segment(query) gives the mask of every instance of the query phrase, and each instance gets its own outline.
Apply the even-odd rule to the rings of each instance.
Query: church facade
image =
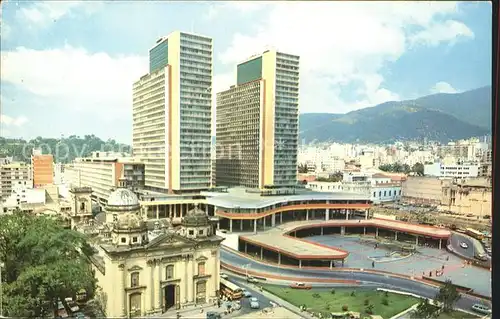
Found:
[[[89,235],[91,244],[96,252],[91,258],[98,283],[97,299],[101,305],[107,317],[133,317],[159,314],[187,306],[216,302],[219,293],[220,245],[223,239],[213,234],[213,228],[205,212],[195,207],[184,216],[180,227],[174,228],[170,222],[146,221],[141,217],[139,202],[134,192],[124,188],[118,188],[109,197],[104,218],[99,223],[98,218],[88,221],[80,221],[75,228]]]

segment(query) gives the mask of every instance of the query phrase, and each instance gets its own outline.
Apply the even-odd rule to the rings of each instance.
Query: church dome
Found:
[[[116,229],[121,230],[136,230],[140,231],[147,230],[147,224],[144,220],[134,213],[126,213],[119,216],[116,222]]]
[[[140,205],[137,196],[131,190],[124,188],[118,188],[109,195],[107,206],[107,210],[114,211],[130,211],[139,209]]]
[[[188,212],[182,220],[182,226],[193,227],[205,226],[209,225],[209,219],[206,213],[202,210],[197,207],[199,206],[195,206],[195,208],[194,208]]]

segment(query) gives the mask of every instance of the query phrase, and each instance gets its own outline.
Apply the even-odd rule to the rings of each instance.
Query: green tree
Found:
[[[453,310],[454,305],[460,298],[460,294],[457,290],[457,288],[453,285],[451,280],[447,279],[436,295],[435,300],[436,300],[442,303],[444,312],[449,312]]]
[[[299,165],[298,166],[298,173],[306,173],[308,172],[307,165],[305,164],[301,164]]]
[[[96,285],[96,281],[87,256],[91,251],[83,235],[75,231],[65,229],[55,220],[44,217],[37,217],[17,211],[13,214],[0,216],[0,260],[5,262],[4,295],[4,308],[7,315],[11,317],[46,317],[56,309],[57,300],[75,296],[80,289],[85,289],[88,296],[92,298]]]
[[[438,314],[437,310],[439,309],[430,303],[428,299],[422,299],[418,305],[417,304],[416,310],[412,313],[411,317],[417,319],[425,319],[436,318]]]
[[[424,176],[424,166],[423,164],[418,162],[413,165],[411,171],[415,173],[419,176]]]

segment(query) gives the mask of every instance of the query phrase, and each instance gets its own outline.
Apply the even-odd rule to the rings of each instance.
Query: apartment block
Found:
[[[175,193],[190,192],[208,189],[211,184],[211,142],[212,82],[213,75],[212,68],[213,53],[212,38],[176,31],[165,37],[160,38],[149,52],[150,62],[150,71],[133,84],[133,154],[145,164],[145,188],[155,191]]]
[[[17,162],[13,162],[10,160],[2,160],[0,166],[0,202],[4,202],[15,193],[22,193],[24,190],[32,188],[33,182],[31,179],[31,171],[30,166],[24,163]]]
[[[216,134],[217,138],[216,173],[216,186],[243,186],[255,188],[274,187],[290,187],[296,185],[297,181],[298,121],[299,77],[299,56],[268,50],[263,53],[252,57],[236,66],[236,84],[229,89],[217,94]]]
[[[31,158],[32,175],[33,183],[33,187],[36,188],[41,187],[47,185],[52,185],[54,181],[54,162],[53,155],[49,154],[42,154],[38,151],[35,150]]]
[[[120,179],[124,179],[130,187],[139,189],[144,187],[144,164],[135,159],[128,157],[123,157],[124,154],[119,153],[93,152],[91,157],[83,158],[78,158],[72,163],[65,166],[65,178],[72,187],[88,187],[92,188],[92,193],[91,198],[101,206],[106,204],[108,198],[112,191],[119,186]]]

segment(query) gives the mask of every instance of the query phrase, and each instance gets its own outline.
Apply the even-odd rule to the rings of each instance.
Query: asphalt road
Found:
[[[386,275],[354,271],[350,272],[330,270],[314,270],[304,269],[282,268],[272,265],[263,264],[241,256],[223,248],[221,250],[221,261],[237,267],[244,267],[244,265],[250,264],[249,269],[255,271],[276,274],[286,276],[308,278],[331,278],[347,280],[357,280],[361,281],[362,285],[372,285],[376,284],[376,287],[396,290],[406,292],[413,293],[426,298],[433,299],[438,291],[438,288],[424,284],[420,282],[398,277],[393,277]],[[479,299],[464,294],[456,304],[456,307],[470,312],[473,304],[480,303]],[[491,308],[491,303],[486,304]]]
[[[483,246],[481,242],[467,235],[456,232],[452,232],[450,239],[450,243],[451,247],[456,253],[465,257],[471,258],[475,258],[475,254],[486,254]],[[463,242],[467,244],[468,248],[462,248],[459,244]]]

